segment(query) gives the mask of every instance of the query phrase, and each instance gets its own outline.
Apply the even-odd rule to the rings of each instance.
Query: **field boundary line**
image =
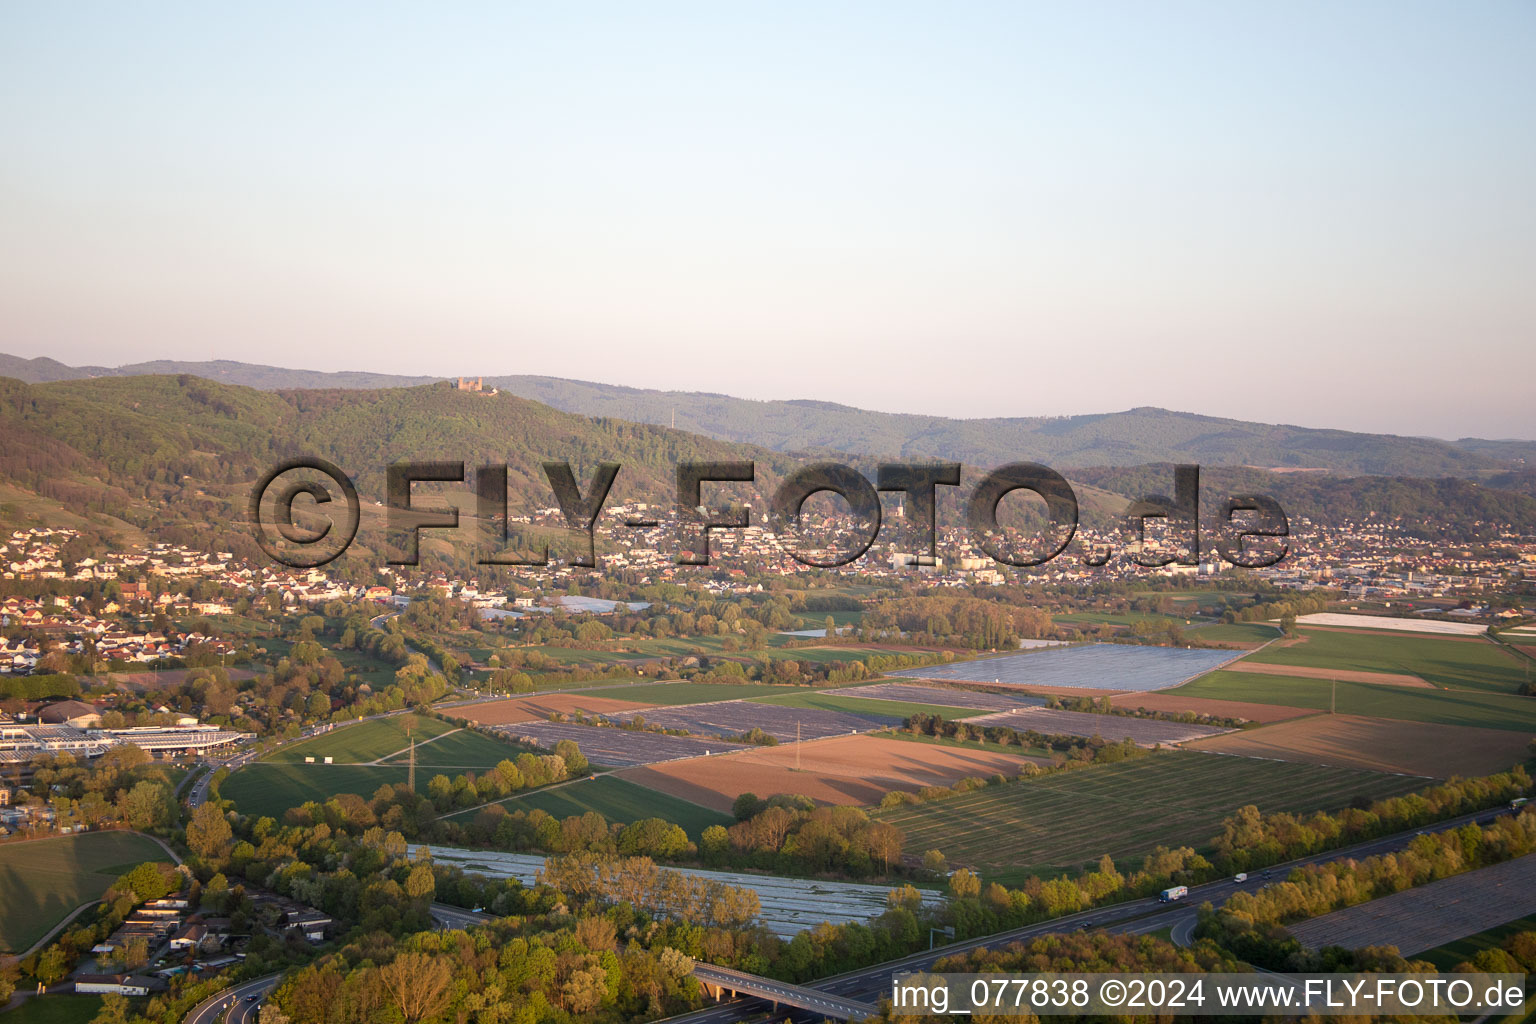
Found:
[[[450,735],[463,731],[465,727],[456,727],[415,744],[417,749]],[[409,744],[407,746],[384,755],[371,762],[365,762],[362,764],[381,765],[389,759],[409,752],[411,748]]]

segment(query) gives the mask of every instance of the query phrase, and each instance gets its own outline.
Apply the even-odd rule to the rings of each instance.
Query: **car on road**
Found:
[[[257,994],[252,994],[245,997],[245,1001],[249,1003],[253,1003],[259,1001],[261,997]]]
[[[1246,882],[1248,879],[1248,873],[1238,873],[1233,877],[1233,881],[1240,884]]]

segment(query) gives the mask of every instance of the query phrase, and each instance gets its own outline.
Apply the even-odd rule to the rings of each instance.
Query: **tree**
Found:
[[[934,873],[943,873],[947,871],[947,860],[944,854],[935,848],[925,852],[922,859],[922,864],[925,869]]]
[[[871,854],[881,859],[884,871],[889,872],[890,861],[900,857],[904,838],[903,833],[896,827],[885,822],[873,822],[867,832],[867,840]]]
[[[976,898],[980,893],[980,878],[967,869],[961,868],[950,877],[950,890],[952,897],[959,899]]]
[[[412,869],[408,876],[405,886],[406,894],[413,899],[431,899],[435,893],[435,877],[429,864],[421,864]]]
[[[553,752],[564,760],[569,774],[574,776],[586,771],[589,766],[588,759],[581,753],[575,740],[563,739],[558,741]]]
[[[825,631],[824,635],[828,638],[836,637],[836,630],[835,621],[832,615],[828,615],[825,619],[824,626]]]
[[[107,993],[102,998],[102,1003],[98,1012],[92,1019],[90,1024],[127,1024],[130,1008],[127,997],[116,993]]]
[[[186,842],[195,854],[205,859],[213,859],[221,856],[232,839],[232,829],[218,805],[211,803],[204,803],[195,810],[187,827]]]
[[[40,955],[34,973],[39,983],[39,992],[55,984],[67,975],[69,967],[68,955],[59,945],[52,945]]]
[[[733,800],[733,815],[738,822],[746,821],[755,816],[763,810],[765,804],[756,794],[749,792],[743,792]]]
[[[161,783],[145,780],[135,783],[133,788],[123,795],[120,809],[124,818],[134,829],[146,829],[158,827],[170,823],[175,813],[169,788]]]
[[[384,989],[407,1022],[417,1022],[436,1015],[447,1006],[449,995],[448,987],[451,973],[448,961],[421,952],[404,952],[378,972]]]

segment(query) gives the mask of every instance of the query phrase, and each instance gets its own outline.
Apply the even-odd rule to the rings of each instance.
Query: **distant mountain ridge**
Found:
[[[792,452],[838,452],[870,457],[944,458],[982,467],[1026,459],[1066,468],[1190,461],[1205,464],[1357,474],[1480,479],[1525,470],[1536,463],[1536,441],[1465,439],[1457,441],[1258,423],[1145,407],[1120,412],[1074,416],[967,419],[870,411],[819,400],[759,401],[709,393],[652,390],[541,376],[484,376],[485,385],[571,413],[677,428],[721,440]],[[359,372],[327,372],[279,368],[226,360],[191,362],[162,360],[115,367],[71,367],[49,358],[25,359],[0,353],[0,375],[32,383],[102,377],[181,373],[263,390],[408,387],[446,379]]]

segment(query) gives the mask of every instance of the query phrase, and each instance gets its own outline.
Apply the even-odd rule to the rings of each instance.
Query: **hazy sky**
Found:
[[[110,365],[156,358],[227,358],[301,367],[440,374],[521,372],[765,398],[814,397],[879,409],[967,416],[1093,413],[1146,404],[1253,419],[1404,433],[1536,437],[1536,4],[1525,0],[1284,3],[647,3],[294,5],[11,3],[0,8],[0,352]]]

